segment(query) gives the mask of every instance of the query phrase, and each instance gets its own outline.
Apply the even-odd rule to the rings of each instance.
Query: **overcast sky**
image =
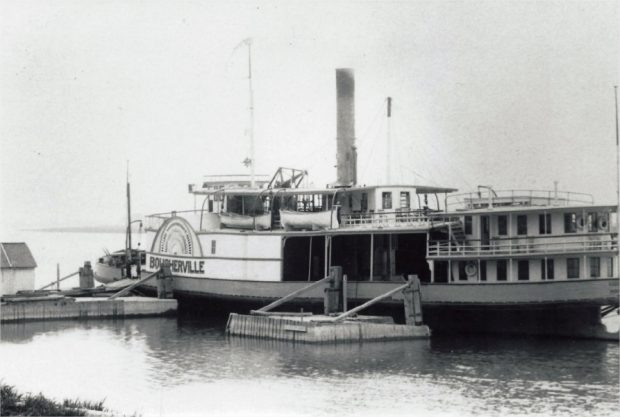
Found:
[[[598,202],[616,202],[616,157],[613,88],[618,82],[620,38],[618,2],[373,2],[87,1],[4,1],[0,2],[0,176],[1,227],[12,228],[123,224],[125,212],[125,168],[129,159],[135,213],[190,209],[194,202],[186,187],[206,174],[248,173],[242,162],[248,154],[248,128],[247,48],[234,49],[244,38],[252,38],[257,173],[271,174],[278,166],[306,168],[315,186],[335,181],[335,68],[348,67],[355,69],[359,183],[371,184],[385,182],[386,150],[385,97],[393,96],[394,182],[451,186],[465,191],[484,183],[498,189],[517,188],[552,189],[556,179],[561,189],[593,193]]]

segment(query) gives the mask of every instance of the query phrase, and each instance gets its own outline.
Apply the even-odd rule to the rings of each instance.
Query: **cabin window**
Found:
[[[607,259],[606,257],[607,273],[607,277],[613,277],[613,258],[609,257]]]
[[[401,192],[400,193],[400,208],[403,209],[409,209],[410,207],[410,193],[408,192],[403,192],[405,191]]]
[[[459,280],[462,281],[466,281],[467,279],[466,267],[467,263],[466,261],[460,261],[458,266],[459,270]]]
[[[392,209],[392,192],[383,192],[382,195],[382,208],[385,209]]]
[[[579,278],[579,267],[580,262],[579,258],[567,258],[567,278],[571,279],[578,278]]]
[[[518,280],[529,280],[529,261],[527,260],[519,260],[517,265],[518,267]]]
[[[212,213],[213,211],[213,200],[209,199],[208,202],[208,212]]]
[[[554,279],[554,260],[552,259],[541,259],[541,279],[544,280],[550,280]]]
[[[486,261],[482,260],[479,262],[480,280],[482,281],[486,281],[487,279]]]
[[[539,217],[539,234],[551,234],[551,216],[550,212],[545,214],[540,214]]]
[[[600,277],[600,258],[596,257],[590,257],[589,259],[590,271],[590,277],[592,278],[596,278]]]
[[[215,254],[216,252],[216,240],[211,240],[211,254]]]
[[[506,215],[502,215],[497,217],[498,229],[498,235],[507,235],[507,217]]]
[[[517,234],[520,235],[527,235],[527,215],[518,215],[517,218]]]
[[[564,232],[567,233],[576,233],[577,231],[577,217],[576,213],[572,212],[570,213],[564,213]]]
[[[362,193],[361,198],[361,211],[363,211],[364,212],[368,210],[368,194],[366,193]]]
[[[593,212],[589,212],[588,214],[587,212],[587,222],[588,230],[589,232],[593,232],[597,231],[597,222],[598,218],[597,213]]]
[[[470,235],[473,233],[472,218],[472,216],[464,216],[465,234]]]
[[[497,265],[496,263],[497,271],[497,281],[506,281],[507,279],[507,261],[505,260],[497,260]]]

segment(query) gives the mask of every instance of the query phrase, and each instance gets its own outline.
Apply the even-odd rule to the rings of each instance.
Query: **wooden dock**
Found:
[[[337,343],[398,340],[427,338],[431,336],[428,326],[422,325],[395,325],[390,317],[360,316],[342,321],[335,321],[334,317],[322,315],[313,315],[297,317],[286,315],[242,315],[233,313],[229,316],[226,331],[229,335],[307,343]]]
[[[148,275],[138,280],[134,280],[116,288],[80,288],[62,292],[53,292],[41,290],[8,296],[3,296],[0,305],[0,322],[10,322],[36,320],[81,319],[140,317],[172,315],[176,314],[178,307],[178,301],[172,298],[171,275],[169,268],[164,267],[159,271]],[[158,298],[131,296],[126,296],[136,287],[151,279],[157,279]],[[89,264],[79,270],[80,278],[92,276],[92,271]],[[116,291],[113,295],[106,294],[111,289]],[[91,283],[92,279],[83,281]]]
[[[426,338],[430,337],[430,328],[422,323],[422,314],[419,281],[416,276],[410,276],[408,282],[357,307],[347,310],[346,289],[347,280],[340,267],[332,267],[328,276],[290,294],[256,311],[252,311],[250,315],[230,314],[226,329],[227,335],[310,343],[331,343],[396,340]],[[310,313],[276,312],[271,310],[320,285],[324,286],[324,315],[314,315]],[[360,316],[357,313],[386,298],[393,296],[400,291],[403,295],[406,325],[394,324],[392,317]]]
[[[4,302],[0,303],[0,323],[33,320],[82,319],[111,318],[116,319],[128,317],[160,316],[176,314],[178,306],[176,299],[163,299],[144,297],[122,297],[112,300],[100,297],[50,297],[46,299],[42,297],[41,299]]]

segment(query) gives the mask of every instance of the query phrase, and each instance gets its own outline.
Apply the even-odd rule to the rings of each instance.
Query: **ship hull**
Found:
[[[605,335],[605,330],[601,323],[600,311],[602,306],[618,304],[619,279],[590,279],[592,280],[466,284],[422,284],[421,291],[425,323],[436,333],[488,333],[606,338],[617,339],[617,334]],[[235,312],[244,312],[260,307],[307,285],[308,281],[275,282],[194,278],[176,276],[173,280],[174,296],[180,299],[182,304],[191,309],[205,309],[222,313]],[[347,297],[349,308],[360,304],[399,286],[402,282],[347,282]],[[323,288],[318,286],[286,305],[290,310],[321,311],[323,303]],[[374,312],[393,315],[397,320],[404,314],[402,296],[398,294],[380,303],[374,308]]]

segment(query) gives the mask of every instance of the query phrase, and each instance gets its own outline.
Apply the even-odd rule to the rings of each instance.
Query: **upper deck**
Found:
[[[306,172],[288,168],[282,168],[269,180],[263,176],[252,182],[249,176],[207,176],[198,184],[191,184],[188,189],[195,197],[195,210],[160,213],[146,217],[146,230],[157,230],[169,216],[176,215],[186,218],[197,232],[215,231],[220,229],[265,232],[328,230],[410,229],[424,231],[431,227],[430,214],[445,210],[445,196],[456,189],[413,185],[389,185],[340,187],[336,186],[316,187],[300,187]]]
[[[494,190],[490,187],[486,186],[479,186],[478,190],[474,192],[447,195],[446,206],[448,212],[454,211],[458,212],[484,210],[512,210],[516,211],[521,210],[527,207],[562,207],[594,204],[593,196],[589,194],[554,190],[534,190],[530,189],[516,190]]]

